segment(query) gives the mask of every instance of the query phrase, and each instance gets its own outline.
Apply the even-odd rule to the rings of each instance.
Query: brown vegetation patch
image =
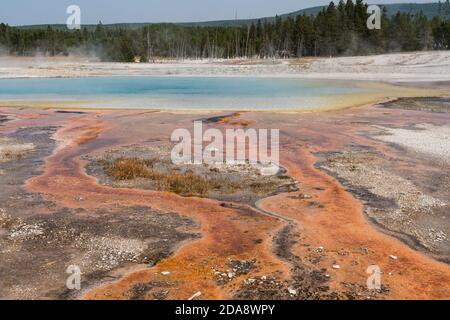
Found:
[[[296,183],[287,175],[285,170],[281,169],[278,175],[270,176],[263,176],[258,168],[250,163],[230,165],[222,163],[214,165],[204,164],[185,164],[177,165],[172,163],[168,150],[161,148],[151,148],[134,146],[115,150],[110,150],[97,157],[85,157],[90,161],[87,168],[89,174],[97,177],[101,183],[115,187],[124,188],[136,188],[150,190],[172,192],[185,197],[195,196],[233,202],[242,202],[251,205],[259,199],[279,193],[297,191]]]
[[[195,175],[191,172],[187,173],[168,172],[162,173],[153,170],[152,167],[156,160],[146,160],[135,158],[128,159],[126,158],[119,158],[110,162],[104,161],[104,167],[105,173],[115,179],[121,181],[125,180],[144,179],[149,179],[155,182],[158,190],[163,191],[170,191],[185,196],[198,196],[203,197],[207,195],[208,191],[217,189],[220,185],[221,181],[214,179],[208,179]]]

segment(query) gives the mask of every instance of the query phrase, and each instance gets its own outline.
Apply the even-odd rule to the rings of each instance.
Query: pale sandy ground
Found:
[[[397,82],[450,81],[450,51],[433,51],[358,57],[326,58],[312,58],[281,60],[195,60],[179,61],[169,60],[152,63],[102,63],[90,58],[47,58],[43,57],[23,58],[0,57],[0,78],[57,77],[105,76],[111,75],[196,76],[249,76],[272,77],[291,77],[311,79],[330,79],[388,81]]]
[[[430,156],[441,162],[450,164],[450,126],[447,125],[443,126],[436,126],[429,124],[418,124],[413,129],[391,128],[380,127],[386,131],[386,135],[380,135],[378,138],[383,141],[398,144],[413,151]]]

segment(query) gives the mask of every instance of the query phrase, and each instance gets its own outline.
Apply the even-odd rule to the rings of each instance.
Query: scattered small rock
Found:
[[[188,300],[189,301],[193,300],[201,296],[202,294],[200,291],[196,293],[191,296]]]
[[[288,288],[288,290],[289,294],[293,296],[297,296],[297,290],[290,288]]]
[[[81,196],[75,196],[74,199],[75,201],[80,202],[84,201],[84,198]]]

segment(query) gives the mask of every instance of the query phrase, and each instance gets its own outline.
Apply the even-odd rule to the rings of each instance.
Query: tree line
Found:
[[[332,2],[315,16],[305,14],[294,17],[277,17],[271,20],[260,20],[254,23],[240,26],[186,26],[175,24],[150,24],[139,28],[107,27],[99,23],[95,28],[89,29],[71,30],[53,27],[23,29],[0,24],[0,53],[22,56],[34,55],[38,53],[49,56],[68,55],[73,52],[84,54],[96,54],[104,61],[113,61],[128,62],[139,60],[150,61],[159,57],[185,59],[255,57],[259,58],[360,55],[423,50],[444,50],[450,48],[450,21],[446,18],[439,16],[429,19],[422,13],[417,14],[399,13],[389,17],[385,8],[382,10],[381,30],[369,30],[365,24],[368,18],[367,5],[361,0],[341,0],[337,5]],[[450,6],[448,0],[443,6]]]

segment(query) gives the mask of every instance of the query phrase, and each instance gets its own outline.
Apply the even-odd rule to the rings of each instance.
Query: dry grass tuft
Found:
[[[137,158],[129,159],[120,158],[110,162],[105,162],[104,166],[106,174],[116,180],[132,180],[138,178],[149,178],[150,171],[146,164],[144,160],[138,159]]]
[[[104,169],[106,174],[114,179],[119,181],[139,179],[139,178],[151,180],[156,183],[158,190],[173,192],[185,196],[198,196],[203,197],[207,196],[209,191],[218,188],[220,185],[219,181],[212,179],[206,179],[200,176],[195,175],[191,173],[165,172],[166,173],[157,172],[152,168],[155,160],[146,160],[135,158],[119,158],[110,162],[106,161],[103,164]]]
[[[20,159],[28,153],[34,149],[34,145],[30,143],[19,143],[13,140],[6,138],[0,138],[0,162],[5,162]]]

